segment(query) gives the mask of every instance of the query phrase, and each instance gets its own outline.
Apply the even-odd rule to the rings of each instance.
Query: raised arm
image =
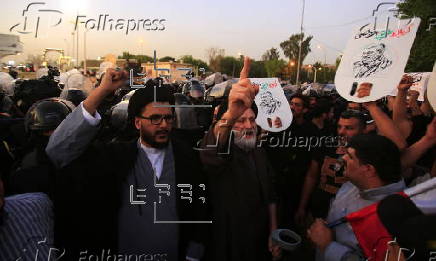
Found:
[[[369,102],[363,104],[369,112],[376,125],[378,130],[378,134],[379,134],[388,138],[396,144],[401,151],[405,149],[407,145],[404,137],[400,131],[394,123],[392,119],[391,119],[377,106],[376,102]]]
[[[48,144],[46,148],[46,153],[57,168],[63,168],[81,155],[82,155],[99,130],[98,125],[100,121],[100,116],[96,110],[105,97],[118,88],[122,86],[127,78],[127,73],[116,71],[112,69],[108,69],[102,81],[102,84],[90,94],[84,102],[79,106],[59,125],[51,136]]]
[[[435,115],[433,114],[435,113],[429,101],[427,96],[427,92],[425,92],[424,97],[424,102],[422,103],[420,108],[423,114],[427,116]]]
[[[228,109],[216,123],[212,127],[210,132],[205,135],[202,144],[203,150],[199,153],[204,164],[209,165],[221,165],[223,159],[217,157],[217,153],[227,153],[229,148],[229,141],[233,126],[237,119],[244,113],[246,109],[250,108],[257,92],[258,88],[252,85],[248,78],[251,60],[245,56],[243,69],[242,69],[238,83],[233,84],[228,98]]]
[[[409,147],[402,153],[401,160],[403,170],[412,167],[426,151],[436,145],[436,117],[434,117],[431,123],[428,125],[426,133],[421,139]]]
[[[103,101],[105,97],[112,93],[119,88],[123,86],[125,82],[128,78],[127,72],[123,71],[117,71],[109,67],[106,72],[99,87],[94,90],[87,98],[83,103],[85,110],[90,114],[94,116],[98,107]]]
[[[244,113],[246,109],[250,108],[258,90],[253,86],[248,78],[250,69],[251,60],[246,56],[244,60],[244,65],[241,71],[240,76],[238,83],[232,85],[228,100],[228,108],[221,118],[215,125],[213,130],[214,134],[218,141],[218,146],[226,145],[230,135],[233,125],[238,118]]]
[[[400,83],[397,88],[398,92],[394,102],[393,109],[393,120],[395,124],[399,129],[403,137],[406,138],[409,136],[412,130],[412,121],[408,120],[407,113],[407,95],[408,91],[412,84],[411,81],[411,77],[404,75]]]

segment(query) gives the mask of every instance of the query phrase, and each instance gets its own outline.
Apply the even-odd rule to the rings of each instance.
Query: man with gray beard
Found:
[[[269,164],[265,152],[256,143],[258,131],[255,121],[257,109],[253,101],[258,89],[250,83],[248,77],[250,61],[246,56],[239,82],[233,85],[227,101],[220,105],[217,115],[217,122],[211,126],[209,132],[205,135],[200,155],[209,179],[210,202],[212,206],[212,232],[209,249],[209,256],[211,260],[230,260],[234,261],[257,260],[271,260],[271,255],[277,259],[280,255],[280,249],[271,244],[270,233],[277,228],[276,217],[276,210],[272,188],[272,169]]]

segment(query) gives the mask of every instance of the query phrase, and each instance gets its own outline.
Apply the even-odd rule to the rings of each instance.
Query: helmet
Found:
[[[50,98],[41,100],[32,105],[28,111],[25,116],[25,126],[26,132],[36,130],[40,130],[44,131],[53,130],[58,126],[75,107],[72,103],[62,99],[56,98]]]
[[[217,72],[209,76],[204,80],[206,87],[211,87],[224,81],[223,78],[222,74],[219,72]]]
[[[197,80],[195,79],[191,79],[191,80],[184,83],[183,84],[182,90],[182,94],[186,95],[190,95],[192,97],[197,97],[195,98],[202,97],[203,97],[205,90],[204,86]]]
[[[128,114],[128,106],[129,102],[127,99],[126,101],[122,101],[115,105],[111,108],[110,117],[110,123],[113,128],[117,130],[122,130],[127,126]]]
[[[229,94],[231,88],[235,81],[233,78],[232,80],[228,80],[221,83],[215,85],[211,88],[208,89],[205,95],[207,100],[211,101],[215,99],[219,99],[226,98]]]
[[[100,64],[99,69],[96,76],[97,76],[97,79],[101,79],[102,78],[104,73],[106,72],[106,70],[110,68],[115,69],[116,67],[117,66],[113,63],[109,61],[105,61]]]
[[[179,106],[175,107],[176,122],[174,127],[178,129],[196,129],[200,127],[198,124],[197,120],[197,116],[194,108],[192,107],[185,107],[182,105],[189,105],[191,104],[187,96],[184,95],[179,93],[175,93],[177,94],[174,94],[175,100],[175,104]]]
[[[26,80],[16,87],[14,93],[14,100],[18,105],[20,110],[24,113],[31,107],[31,105],[40,100],[53,97],[58,97],[61,91],[56,82],[52,80],[46,79],[39,79],[37,80],[33,79],[31,80]]]
[[[73,73],[69,74],[65,80],[65,86],[60,94],[60,98],[68,100],[72,102],[76,107],[81,102],[86,99],[86,98],[93,89],[92,82],[86,77],[79,73]]]
[[[48,76],[49,70],[48,68],[44,67],[39,69],[36,72],[36,78],[38,79],[43,77],[44,76]]]
[[[122,97],[122,101],[130,101],[128,100],[132,97],[136,90],[133,90],[129,92]]]
[[[76,106],[78,106],[81,102],[85,100],[87,96],[86,95],[83,91],[79,90],[68,90],[66,95],[65,99],[71,102]]]
[[[190,96],[194,98],[202,98],[204,95],[205,89],[203,85],[202,85],[197,81],[191,81],[191,86],[189,92]]]
[[[0,72],[0,91],[3,91],[6,95],[11,96],[15,95],[14,94],[14,86],[15,88],[14,78],[7,73],[3,72]]]

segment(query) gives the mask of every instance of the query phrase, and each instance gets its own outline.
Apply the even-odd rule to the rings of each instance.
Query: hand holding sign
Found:
[[[397,88],[399,91],[408,90],[409,90],[413,83],[413,81],[412,77],[406,74],[404,74]]]
[[[433,72],[431,74],[428,84],[427,93],[426,91],[428,100],[435,111],[436,111],[436,63],[435,63],[433,68]]]
[[[370,96],[371,91],[372,87],[372,84],[367,82],[362,82],[357,89],[357,96],[358,98],[362,98],[365,97]]]
[[[232,88],[229,94],[228,109],[226,115],[231,120],[235,120],[239,118],[249,107],[250,109],[256,94],[257,94],[258,90],[258,86],[253,86],[248,78],[249,73],[250,69],[251,60],[246,56],[244,60],[244,65],[241,71],[240,76],[238,83],[232,85]]]
[[[258,108],[258,114],[255,122],[263,129],[272,132],[279,132],[288,128],[292,121],[292,112],[283,90],[277,78],[250,78],[252,85],[259,87],[259,91],[255,98],[255,101]]]
[[[395,89],[395,94],[399,79],[403,76],[412,45],[420,22],[420,18],[406,19],[398,19],[390,16],[391,23],[387,25],[382,29],[376,28],[375,23],[357,27],[348,43],[335,76],[335,82],[338,93],[347,100],[360,103],[377,100],[387,95],[390,95]],[[373,33],[369,34],[365,31],[361,31],[365,28],[374,28]]]

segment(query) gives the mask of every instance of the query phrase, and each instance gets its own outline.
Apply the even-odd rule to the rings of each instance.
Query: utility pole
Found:
[[[86,35],[88,30],[84,30],[84,71],[86,75],[87,67],[87,51],[86,53],[87,49],[86,51],[87,46],[86,39]]]
[[[77,29],[76,35],[77,39],[76,37],[77,42],[76,47],[76,66],[78,67],[80,66],[79,59],[79,33],[80,27],[78,24]]]
[[[303,40],[303,24],[305,5],[305,0],[303,0],[302,14],[301,17],[300,33],[301,37],[299,45],[299,50],[297,68],[296,83],[298,87],[300,87],[299,76],[300,72],[301,60],[302,44]]]

